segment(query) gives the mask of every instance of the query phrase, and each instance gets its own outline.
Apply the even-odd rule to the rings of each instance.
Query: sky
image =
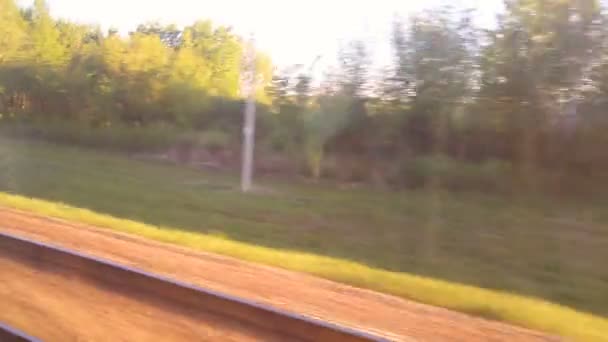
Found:
[[[282,67],[297,64],[309,65],[317,56],[321,56],[321,67],[331,65],[335,60],[340,46],[353,39],[360,39],[366,42],[375,64],[385,64],[390,57],[389,33],[395,16],[406,17],[423,9],[447,2],[446,0],[421,0],[417,1],[399,0],[318,0],[297,1],[287,0],[155,0],[47,0],[52,16],[82,23],[99,24],[105,30],[112,27],[124,34],[135,29],[138,24],[153,21],[181,26],[188,25],[199,19],[209,19],[215,23],[232,27],[235,32],[243,36],[254,36],[257,48],[270,55],[275,65]],[[453,0],[448,3],[458,3],[477,9],[478,25],[491,26],[496,13],[501,9],[501,0]],[[34,0],[18,0],[19,5],[29,6]]]

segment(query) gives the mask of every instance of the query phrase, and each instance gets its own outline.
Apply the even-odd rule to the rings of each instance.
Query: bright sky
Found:
[[[198,19],[211,19],[214,23],[231,26],[238,33],[245,36],[254,33],[258,48],[269,54],[276,65],[310,64],[317,55],[322,55],[322,65],[328,65],[335,61],[339,46],[350,39],[364,39],[372,52],[372,58],[380,65],[390,57],[389,38],[391,23],[396,15],[406,17],[422,9],[446,2],[441,0],[412,1],[404,0],[312,0],[303,1],[283,0],[155,0],[47,0],[53,16],[83,23],[100,24],[103,29],[114,27],[124,34],[134,29],[138,24],[153,21],[181,26],[188,25]],[[487,26],[492,25],[495,14],[501,7],[502,0],[454,0],[448,2],[463,4],[477,9],[477,20],[480,25]],[[19,4],[26,6],[31,4],[34,0],[18,0]]]

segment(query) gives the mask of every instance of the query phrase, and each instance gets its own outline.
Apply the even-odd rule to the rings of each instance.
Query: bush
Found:
[[[197,141],[197,145],[204,148],[212,150],[221,150],[230,147],[231,143],[231,139],[229,134],[223,131],[215,130],[210,130],[200,133],[199,137]]]
[[[229,134],[220,130],[208,130],[200,132],[193,131],[180,134],[175,141],[175,145],[180,148],[193,151],[200,148],[212,151],[217,151],[226,149],[231,146],[232,140]]]
[[[2,134],[8,136],[16,138],[28,138],[66,144],[117,150],[132,152],[161,150],[167,148],[177,141],[178,133],[174,128],[162,125],[153,125],[140,127],[121,125],[109,125],[97,128],[61,121],[49,121],[47,122],[19,123],[4,123],[1,127]]]
[[[107,149],[132,153],[151,153],[169,150],[175,148],[180,154],[179,159],[188,160],[202,150],[213,153],[230,149],[234,140],[229,133],[221,130],[193,131],[188,131],[172,126],[158,124],[142,126],[130,126],[122,124],[110,124],[103,127],[93,127],[62,121],[12,122],[5,121],[0,124],[0,135],[15,138],[39,140],[63,144],[95,148]]]
[[[515,179],[511,165],[507,162],[496,160],[488,160],[484,162],[477,163],[458,161],[442,155],[426,156],[413,159],[406,162],[401,166],[398,177],[398,181],[408,187],[412,188],[428,186],[434,182],[440,187],[450,190],[463,191],[470,190],[506,192],[510,190]]]
[[[336,180],[340,182],[359,183],[371,181],[371,165],[362,158],[346,157],[342,157],[333,155],[324,158],[323,163],[322,177]]]
[[[297,148],[291,133],[284,129],[278,129],[271,132],[268,137],[264,137],[260,142],[262,147],[272,152],[287,153],[295,151]]]

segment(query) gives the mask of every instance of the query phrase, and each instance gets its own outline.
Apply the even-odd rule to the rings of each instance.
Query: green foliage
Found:
[[[507,192],[512,191],[516,178],[511,166],[508,162],[497,160],[489,160],[479,163],[475,163],[458,161],[444,155],[419,157],[409,161],[405,161],[398,176],[400,181],[411,187],[417,187],[437,185],[442,188],[450,190],[465,191],[478,191]]]
[[[177,144],[182,147],[189,148],[203,148],[210,151],[217,151],[226,149],[231,146],[232,142],[230,135],[225,132],[217,130],[208,130],[206,131],[193,132],[185,134],[181,134],[177,141]]]
[[[214,131],[210,130],[210,131],[203,132],[201,136],[198,141],[199,145],[212,150],[220,150],[225,148],[229,146],[231,141],[229,135],[224,132],[220,131]]]
[[[28,38],[31,43],[27,45],[31,48],[30,55],[36,63],[41,66],[60,66],[66,62],[67,53],[66,46],[62,45],[60,39],[60,32],[51,16],[44,0],[35,0],[33,9],[31,13],[31,18],[29,34]]]
[[[394,60],[382,81],[372,80],[367,46],[356,40],[341,48],[336,69],[321,80],[315,80],[317,58],[308,65],[292,67],[276,75],[269,56],[256,51],[256,99],[258,103],[258,143],[265,158],[290,156],[294,163],[284,171],[298,169],[303,160],[308,167],[306,173],[316,178],[323,176],[337,179],[404,184],[415,187],[426,185],[430,178],[443,180],[444,188],[503,191],[516,177],[524,189],[553,188],[544,175],[575,190],[577,182],[600,183],[608,167],[604,133],[608,127],[604,113],[608,97],[608,24],[607,11],[596,1],[509,1],[494,30],[483,31],[475,26],[471,11],[455,8],[439,8],[415,14],[409,21],[395,21],[391,38]],[[171,136],[203,136],[212,131],[210,149],[234,149],[242,123],[240,85],[244,41],[228,28],[200,20],[180,30],[172,25],[142,24],[127,38],[113,32],[101,33],[99,28],[52,18],[44,1],[36,1],[31,9],[20,10],[13,0],[0,0],[0,114],[39,131],[44,122],[49,122],[49,140],[98,145],[107,140],[109,145],[140,149],[147,140],[152,150],[176,140],[138,137],[161,127],[182,132]],[[496,160],[514,170],[496,173],[508,178],[501,182],[492,178],[483,160]],[[439,171],[428,164],[452,165],[454,170],[435,175]],[[442,154],[451,162],[427,162]],[[83,138],[87,131],[109,138]],[[65,125],[65,137],[59,137],[59,125]],[[123,143],[111,144],[110,134]]]
[[[154,125],[135,128],[119,124],[102,127],[88,127],[77,124],[66,123],[62,121],[56,122],[45,121],[40,123],[29,123],[25,124],[13,123],[5,123],[0,126],[0,131],[5,136],[38,140],[104,149],[133,152],[144,152],[167,149],[178,141],[181,135],[175,128],[165,125]]]
[[[598,183],[608,168],[608,150],[602,148],[608,123],[603,116],[608,99],[608,12],[595,0],[569,1],[506,0],[505,13],[497,19],[496,29],[482,31],[475,26],[471,11],[448,6],[418,13],[406,21],[396,20],[391,38],[394,59],[381,81],[372,78],[368,48],[360,41],[347,42],[339,53],[337,67],[322,80],[315,79],[317,58],[308,65],[297,66],[275,73],[269,56],[255,51],[256,87],[259,114],[257,144],[269,160],[277,154],[291,157],[293,165],[284,171],[298,169],[303,160],[310,176],[378,182],[406,183],[410,186],[426,185],[430,176],[420,174],[431,170],[424,161],[438,155],[463,162],[456,176],[441,175],[446,188],[503,189],[515,178],[531,190],[544,182],[541,175],[549,173],[563,184],[575,184],[583,179]],[[178,137],[190,132],[222,132],[230,139],[215,137],[212,148],[234,149],[242,123],[240,86],[244,40],[227,28],[200,20],[182,29],[173,26],[146,22],[125,38],[112,31],[102,34],[99,28],[52,18],[44,1],[37,0],[32,8],[20,10],[13,0],[0,0],[0,114],[30,124],[37,130],[48,121],[50,126],[65,124],[66,139],[54,134],[55,141],[85,142],[87,137],[76,138],[73,132],[104,132],[115,129],[116,142],[165,126],[181,132]],[[476,168],[485,169],[483,160],[499,160],[514,171],[499,173],[507,178],[500,183]],[[164,145],[146,138],[152,150]],[[139,142],[116,145],[143,147]],[[54,126],[47,131],[60,132]],[[460,182],[446,180],[460,177]]]
[[[323,97],[318,100],[318,107],[310,113],[305,113],[304,118],[304,148],[306,158],[310,172],[314,179],[319,179],[322,172],[322,165],[325,152],[325,146],[328,140],[338,134],[347,123],[350,106],[352,100],[349,96],[333,96]]]
[[[4,63],[9,62],[18,57],[18,53],[21,47],[26,32],[25,29],[25,22],[21,16],[17,6],[12,0],[0,0],[0,63]]]
[[[11,112],[23,119],[61,119],[87,126],[103,126],[109,123],[136,126],[165,123],[181,127],[195,127],[203,116],[212,112],[212,97],[220,97],[233,100],[239,98],[242,48],[242,40],[227,28],[207,22],[198,22],[180,31],[173,26],[164,26],[153,23],[142,25],[126,39],[111,31],[105,35],[96,27],[76,24],[52,18],[44,0],[37,0],[32,8],[20,11],[13,0],[1,0],[0,6],[0,112]],[[269,57],[260,54],[257,65],[258,99],[264,102],[270,101],[264,90],[272,75],[272,65]]]

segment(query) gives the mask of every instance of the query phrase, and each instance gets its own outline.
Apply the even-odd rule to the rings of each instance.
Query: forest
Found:
[[[53,18],[45,1],[36,0],[31,8],[20,8],[14,0],[0,0],[0,130],[3,135],[139,153],[174,153],[179,161],[205,163],[228,169],[238,168],[246,80],[253,80],[257,105],[256,173],[303,177],[346,183],[364,183],[387,188],[439,187],[454,190],[508,192],[524,190],[568,194],[599,193],[608,179],[608,11],[597,0],[507,0],[492,29],[477,27],[471,9],[445,6],[424,11],[391,23],[392,62],[379,72],[373,68],[370,49],[362,39],[343,45],[334,65],[319,80],[307,65],[280,69],[273,66],[271,57],[254,49],[247,39],[209,21],[199,21],[185,27],[144,22],[128,34]],[[242,60],[252,50],[255,72],[249,73]]]

